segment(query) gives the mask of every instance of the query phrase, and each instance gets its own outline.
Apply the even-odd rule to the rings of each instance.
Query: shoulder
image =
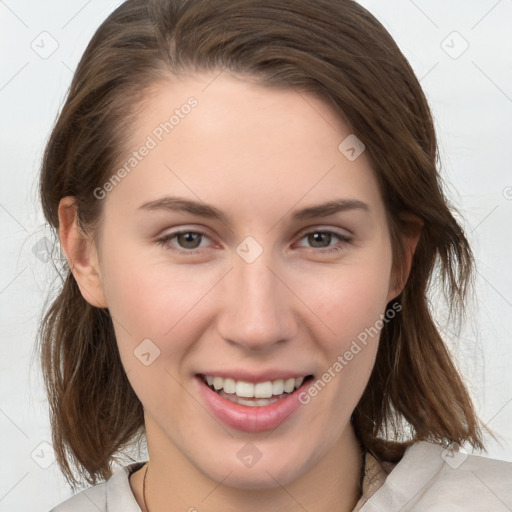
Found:
[[[109,479],[105,481],[79,492],[57,506],[50,510],[51,512],[141,512],[140,508],[132,492],[129,481],[129,476],[143,466],[144,462],[138,462],[117,468]]]
[[[478,511],[483,510],[504,511],[512,509],[512,463],[468,453],[461,450],[452,450],[433,443],[422,441],[414,444],[407,449],[402,459],[388,475],[384,484],[366,503],[361,512],[374,512],[388,510],[400,510],[404,512],[419,511],[423,512]]]

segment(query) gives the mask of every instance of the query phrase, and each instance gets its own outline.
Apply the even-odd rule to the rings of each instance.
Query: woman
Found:
[[[440,510],[511,506],[511,464],[466,454],[459,445],[483,449],[482,426],[430,313],[426,296],[430,280],[438,269],[454,312],[461,313],[472,273],[473,253],[442,192],[436,166],[437,144],[428,104],[411,68],[388,33],[373,16],[353,1],[157,1],[127,0],[100,26],[83,56],[46,149],[41,176],[41,198],[46,219],[57,231],[68,265],[63,289],[45,316],[41,331],[42,364],[50,403],[54,446],[61,468],[71,485],[78,483],[71,466],[93,486],[56,507],[54,511],[265,510]],[[112,470],[111,462],[144,435],[150,459]]]

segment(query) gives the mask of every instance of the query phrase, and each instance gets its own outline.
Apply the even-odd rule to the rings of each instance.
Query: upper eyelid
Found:
[[[326,231],[334,233],[341,231],[341,235],[352,236],[354,235],[349,229],[345,228],[337,227],[333,227],[319,224],[321,225],[308,226],[298,230],[293,236],[295,237],[301,234],[320,231]],[[179,234],[185,232],[192,232],[204,234],[208,236],[209,230],[208,228],[202,226],[198,227],[175,227],[176,231],[168,233],[169,235],[173,234],[174,235]],[[165,234],[161,236],[168,236]]]
[[[338,236],[343,237],[349,238],[355,236],[349,230],[341,228],[334,228],[318,226],[311,226],[300,230],[296,233],[295,237],[300,236],[305,236],[306,234],[320,232],[326,232],[334,234]]]

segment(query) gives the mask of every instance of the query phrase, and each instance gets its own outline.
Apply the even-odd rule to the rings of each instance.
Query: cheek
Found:
[[[174,265],[164,261],[150,262],[150,257],[144,257],[145,253],[139,249],[123,252],[116,258],[114,250],[106,262],[106,278],[104,282],[105,293],[111,314],[123,324],[127,330],[135,336],[162,338],[167,334],[193,311],[194,307],[215,283],[216,277],[212,272],[199,271],[192,265]]]
[[[315,376],[315,385],[309,389],[303,403],[311,403],[317,412],[309,418],[309,431],[325,431],[325,424],[331,425],[323,441],[327,444],[335,442],[347,420],[353,412],[365,389],[373,369],[378,348],[383,316],[385,312],[386,301],[387,281],[377,274],[364,273],[360,274],[352,272],[337,280],[334,286],[319,287],[315,290],[319,298],[324,291],[324,300],[318,300],[318,316],[325,322],[313,334],[323,355],[321,368],[319,374]]]
[[[208,290],[204,275],[200,278],[197,273],[189,275],[178,268],[154,269],[126,259],[123,264],[112,269],[109,274],[107,298],[114,325],[121,360],[127,376],[140,401],[151,410],[167,410],[170,396],[175,404],[181,403],[178,399],[181,389],[177,383],[182,380],[187,368],[183,362],[200,333],[200,324],[196,318],[200,308],[195,307]]]
[[[187,366],[182,363],[187,355],[201,335],[201,330],[210,318],[211,311],[205,307],[205,299],[219,280],[218,271],[199,271],[192,265],[172,265],[160,263],[152,266],[137,258],[130,258],[126,251],[123,258],[116,258],[112,251],[106,274],[108,278],[104,284],[110,312],[113,318],[117,341],[124,368],[130,379],[135,390],[139,389],[144,394],[144,389],[155,376],[157,371],[162,372],[166,371],[179,379],[176,369],[182,369],[185,374]],[[161,372],[166,380],[170,375]],[[122,262],[118,265],[113,263],[117,260]],[[143,364],[149,362],[148,368]]]
[[[321,382],[317,385],[319,398],[323,403],[324,416],[334,415],[341,420],[353,410],[365,388],[371,373],[377,352],[387,301],[390,275],[391,257],[383,251],[382,258],[370,259],[332,271],[322,279],[309,277],[303,284],[304,289],[308,289],[311,309],[322,321],[312,335],[320,342],[324,357],[322,373],[316,376]],[[329,418],[318,418],[319,424]],[[324,393],[323,389],[330,390]]]
[[[386,306],[390,280],[390,273],[391,259],[388,264],[385,257],[380,262],[376,261],[371,264],[367,261],[357,265],[338,266],[339,268],[330,271],[323,276],[317,275],[306,278],[301,287],[311,306],[311,310],[323,321],[333,337],[339,340],[338,349],[362,332],[376,323],[384,312]]]

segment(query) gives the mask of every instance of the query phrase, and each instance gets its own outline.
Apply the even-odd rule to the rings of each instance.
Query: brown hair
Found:
[[[441,188],[436,137],[429,106],[412,69],[387,31],[369,12],[352,0],[153,0],[128,0],[115,10],[97,30],[78,65],[64,105],[46,147],[40,179],[40,194],[45,217],[57,233],[59,200],[74,195],[78,209],[78,222],[83,232],[95,234],[101,219],[103,202],[96,199],[93,191],[111,177],[147,88],[173,73],[228,70],[269,87],[292,88],[317,95],[331,106],[365,145],[386,205],[396,269],[404,268],[404,234],[409,227],[404,213],[416,215],[424,224],[405,288],[387,307],[400,304],[401,313],[383,327],[374,371],[351,419],[363,443],[383,460],[398,461],[408,445],[417,440],[430,440],[444,444],[465,442],[483,450],[481,427],[469,396],[430,313],[427,292],[436,271],[453,312],[461,315],[472,279],[473,259],[469,244]],[[68,265],[64,260],[62,289],[44,316],[40,331],[42,368],[49,401],[53,441],[58,463],[71,486],[76,484],[70,461],[91,485],[110,476],[115,455],[123,452],[144,430],[143,409],[126,376],[119,355],[109,309],[94,308],[83,298]],[[411,432],[404,438],[404,426]]]

